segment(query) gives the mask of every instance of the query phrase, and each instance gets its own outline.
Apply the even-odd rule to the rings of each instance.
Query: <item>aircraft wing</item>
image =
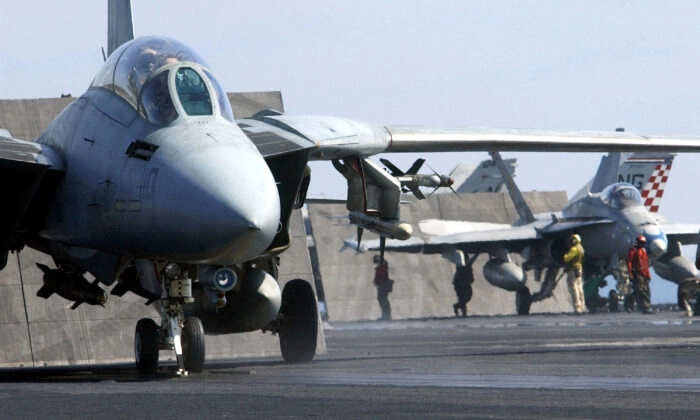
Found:
[[[700,136],[646,135],[629,132],[550,131],[546,130],[462,128],[439,128],[404,126],[386,126],[390,139],[386,152],[407,152],[424,151],[429,152],[472,151],[530,151],[553,152],[597,152],[620,151],[690,152],[700,151]]]
[[[310,160],[328,160],[356,156],[367,156],[380,153],[474,151],[592,152],[626,151],[685,152],[700,152],[700,137],[694,136],[645,135],[628,132],[584,132],[507,129],[460,128],[404,126],[388,126],[368,123],[341,117],[319,116],[292,116],[269,110],[265,110],[245,120],[236,120],[240,124],[249,124],[250,128],[242,127],[248,134],[255,130],[266,130],[296,144],[315,147],[310,156]]]
[[[682,245],[697,244],[700,229],[700,225],[694,224],[685,224],[663,223],[659,224],[666,235],[669,241],[678,242]]]
[[[598,225],[613,223],[609,220],[593,219],[545,221],[540,219],[534,223],[518,226],[504,224],[458,221],[449,221],[434,219],[428,219],[418,223],[421,233],[427,238],[423,240],[414,236],[407,241],[386,240],[386,249],[401,252],[415,252],[422,247],[425,254],[441,253],[447,250],[458,248],[468,253],[487,252],[496,248],[505,248],[511,251],[518,252],[542,239],[547,239],[561,234],[567,235],[574,229]],[[358,249],[357,242],[352,239],[345,239],[344,248],[349,247],[361,252],[379,249],[379,240],[363,240]]]
[[[5,167],[15,161],[18,165],[29,164],[27,165],[38,164],[48,166],[52,166],[51,155],[55,155],[52,150],[48,153],[42,153],[42,148],[45,152],[49,147],[32,142],[25,141],[12,138],[9,132],[4,129],[0,129],[0,166]]]
[[[288,154],[316,147],[314,143],[310,141],[302,135],[291,130],[283,128],[270,123],[271,120],[266,120],[261,118],[268,112],[275,114],[273,111],[264,111],[248,119],[237,120],[236,122],[239,126],[257,147],[260,152],[265,158]]]
[[[6,251],[12,247],[13,236],[29,207],[34,200],[49,169],[62,171],[64,167],[63,162],[53,149],[47,146],[12,138],[7,130],[0,129],[0,189],[3,195],[3,204],[0,208],[0,268],[4,267]]]
[[[386,239],[386,249],[407,252],[420,252],[425,242],[421,239],[416,237],[412,237],[407,240]],[[363,252],[375,250],[379,250],[380,246],[380,239],[372,239],[362,240],[359,245],[356,240],[352,238],[344,239],[344,244],[341,251],[347,248],[350,248],[358,252]]]
[[[598,225],[613,223],[609,220],[594,219],[592,220],[538,221],[526,225],[492,229],[478,229],[430,237],[425,242],[423,252],[428,254],[441,253],[451,248],[458,248],[466,252],[486,252],[498,248],[505,248],[510,251],[519,252],[528,246],[534,245],[537,241],[563,235],[567,235],[574,229]],[[419,224],[422,230],[423,226]]]

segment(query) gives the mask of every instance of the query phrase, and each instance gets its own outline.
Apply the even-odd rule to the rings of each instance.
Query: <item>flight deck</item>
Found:
[[[684,318],[677,312],[663,312],[648,316],[623,313],[574,316],[569,314],[417,319],[412,320],[326,323],[324,330],[328,352],[310,363],[288,364],[275,357],[208,362],[203,373],[183,378],[175,376],[176,364],[164,364],[155,375],[139,376],[131,365],[107,365],[84,368],[65,367],[46,369],[0,369],[5,419],[52,413],[55,418],[84,418],[102,415],[121,417],[180,416],[254,418],[320,417],[327,418],[544,418],[696,418],[700,412],[697,402],[700,391],[700,317]],[[185,399],[187,404],[172,404],[173,399]]]

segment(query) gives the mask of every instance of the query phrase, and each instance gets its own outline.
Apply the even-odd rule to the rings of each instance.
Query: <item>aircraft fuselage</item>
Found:
[[[185,61],[166,64],[166,68],[151,78],[162,76],[164,87],[170,89],[172,112],[178,113],[174,120],[164,123],[151,115],[144,104],[149,81],[134,105],[113,89],[93,85],[86,93],[68,107],[36,141],[52,147],[64,160],[65,174],[57,189],[43,229],[38,235],[74,255],[94,250],[110,254],[196,264],[228,265],[247,261],[261,254],[275,237],[280,221],[280,206],[276,183],[265,161],[253,144],[232,120],[222,117],[222,92],[203,65]],[[198,86],[207,90],[208,100],[201,99],[209,109],[204,113],[184,103],[180,76],[188,71],[190,78],[199,77]]]
[[[607,260],[614,256],[625,259],[629,249],[634,246],[635,238],[640,235],[645,237],[647,242],[647,251],[652,258],[660,257],[666,252],[668,245],[667,239],[656,219],[642,205],[638,190],[633,185],[625,183],[617,183],[610,186],[599,194],[594,194],[580,199],[573,202],[562,211],[562,216],[568,220],[607,220],[611,223],[582,226],[577,229],[581,237],[588,259]]]

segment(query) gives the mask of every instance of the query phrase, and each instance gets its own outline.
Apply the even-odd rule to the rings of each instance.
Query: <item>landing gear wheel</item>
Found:
[[[616,290],[610,290],[608,300],[608,308],[610,312],[618,312],[618,305],[619,301],[618,296]]]
[[[524,287],[516,291],[516,310],[518,315],[525,315],[529,314],[532,302],[532,298],[528,287]]]
[[[182,342],[184,362],[185,369],[190,372],[199,373],[203,370],[205,359],[205,340],[203,326],[200,319],[196,317],[187,317],[184,322],[184,326],[182,330]]]
[[[138,321],[136,327],[134,344],[134,348],[137,372],[151,374],[157,372],[159,352],[159,328],[155,321],[149,318],[143,318]]]
[[[282,301],[280,311],[280,325],[279,329],[280,347],[283,358],[286,362],[308,362],[314,358],[317,343],[318,323],[318,313],[315,295],[311,286],[306,280],[297,279],[289,281],[285,286],[282,295]]]

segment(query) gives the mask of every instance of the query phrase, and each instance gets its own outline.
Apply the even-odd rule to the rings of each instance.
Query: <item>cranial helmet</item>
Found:
[[[581,242],[581,239],[579,235],[577,234],[572,234],[570,239],[573,246]]]
[[[645,244],[646,242],[646,238],[642,235],[638,235],[636,238],[636,242],[641,245]]]

